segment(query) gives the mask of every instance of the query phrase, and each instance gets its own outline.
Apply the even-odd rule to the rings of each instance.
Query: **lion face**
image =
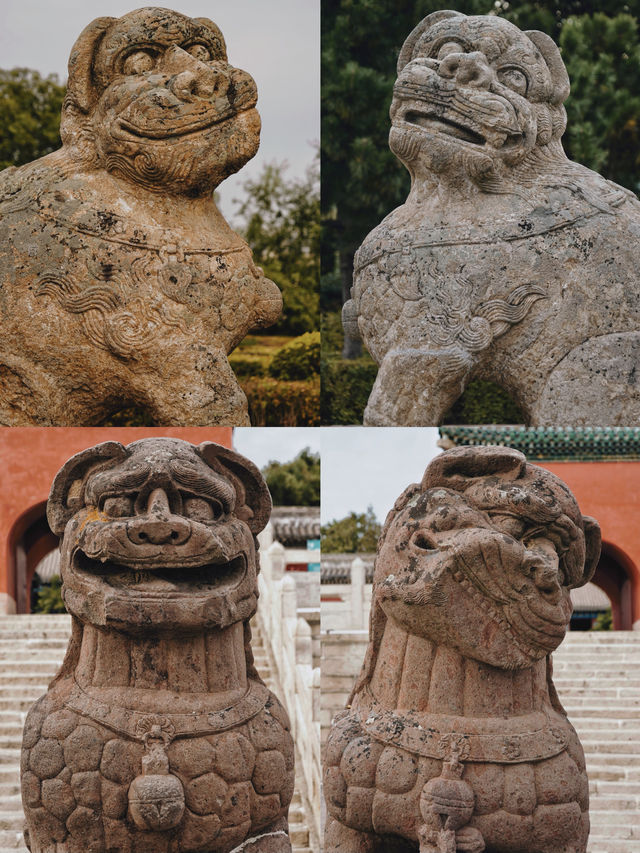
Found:
[[[524,33],[505,20],[490,16],[467,17],[453,12],[429,15],[409,37],[400,55],[391,111],[392,127],[390,138],[391,150],[412,170],[424,169],[439,174],[461,170],[474,177],[520,163],[538,146],[560,138],[565,128],[565,114],[562,102],[568,93],[568,79],[557,48],[550,38],[541,33]]]
[[[588,581],[599,552],[599,530],[594,523],[582,518],[570,492],[552,474],[522,463],[522,455],[504,448],[482,448],[484,458],[477,462],[478,448],[461,448],[433,461],[420,488],[407,495],[387,525],[376,562],[375,597],[382,610],[412,633],[455,648],[464,655],[501,668],[526,668],[558,647],[567,629],[572,611],[569,590]],[[504,477],[504,464],[513,466]]]
[[[88,147],[95,162],[109,171],[148,188],[188,195],[208,195],[224,178],[241,168],[258,150],[260,122],[255,106],[258,98],[255,83],[248,74],[229,65],[222,35],[214,23],[203,19],[190,19],[168,9],[142,9],[118,19],[99,19],[82,33],[71,57],[69,92],[63,116],[62,134],[64,143],[73,145],[86,156]]]
[[[227,456],[239,472],[237,455],[209,443],[198,449],[181,441],[162,439],[137,442],[127,448],[114,443],[100,445],[81,460],[75,456],[58,475],[49,505],[50,520],[59,529],[71,506],[75,510],[65,526],[61,552],[62,591],[68,610],[83,621],[134,633],[153,623],[155,629],[190,630],[225,626],[250,618],[256,607],[257,562],[254,538],[242,477],[225,467]],[[271,504],[263,483],[253,497],[260,503],[259,515]],[[253,470],[248,472],[252,487],[259,484]],[[102,450],[112,445],[106,463]],[[218,452],[207,461],[214,447]]]

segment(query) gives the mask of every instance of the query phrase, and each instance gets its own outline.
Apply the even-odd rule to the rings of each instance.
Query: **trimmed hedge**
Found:
[[[483,424],[525,424],[525,415],[518,405],[507,392],[494,382],[476,379],[469,382],[468,386],[443,419],[444,424],[466,425]]]
[[[241,385],[248,399],[250,419],[253,426],[316,426],[320,424],[320,383],[319,378],[306,381],[282,381],[267,377],[241,381]]]
[[[335,425],[362,424],[364,410],[378,371],[378,366],[369,356],[353,360],[345,360],[338,358],[330,358],[322,361],[322,403],[321,416],[322,424]]]
[[[274,355],[268,368],[269,375],[275,379],[291,381],[305,380],[320,372],[320,355],[321,339],[320,332],[315,331],[303,334],[285,345]]]

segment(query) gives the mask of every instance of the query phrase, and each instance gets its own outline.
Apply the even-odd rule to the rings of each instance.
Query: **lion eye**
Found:
[[[528,81],[526,76],[523,72],[516,68],[506,68],[504,69],[500,69],[497,74],[499,81],[504,85],[510,88],[518,94],[525,95],[528,88]]]
[[[103,510],[108,516],[116,518],[133,516],[133,504],[131,498],[124,496],[117,496],[115,497],[108,497],[103,504]]]
[[[205,45],[201,44],[195,44],[186,49],[188,53],[200,61],[207,62],[211,60],[211,52]]]
[[[184,499],[184,514],[188,517],[197,521],[205,522],[214,520],[218,518],[222,515],[222,507],[220,503],[216,501],[209,501],[202,498],[192,497]]]
[[[448,55],[452,53],[465,53],[464,47],[458,42],[450,41],[452,42],[447,42],[440,47],[438,51],[437,58],[442,59]]]
[[[140,74],[153,69],[155,65],[155,57],[151,52],[140,50],[129,54],[125,60],[123,66],[123,72],[126,76]]]

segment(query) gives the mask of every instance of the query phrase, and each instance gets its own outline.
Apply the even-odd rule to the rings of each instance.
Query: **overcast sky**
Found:
[[[321,473],[322,483],[321,510],[322,524],[345,517],[351,512],[362,513],[371,503],[379,521],[383,521],[397,498],[409,484],[420,481],[428,462],[441,451],[436,444],[439,437],[438,428],[329,427],[322,430],[321,441]]]
[[[287,462],[295,458],[300,451],[308,447],[312,452],[320,453],[320,436],[324,429],[311,427],[235,427],[233,438],[233,446],[240,453],[252,461],[261,469],[270,461]]]
[[[241,194],[240,186],[248,178],[256,179],[264,163],[285,160],[289,163],[289,176],[302,176],[313,158],[314,145],[320,138],[319,102],[320,0],[172,0],[166,5],[192,17],[207,16],[219,25],[224,35],[230,63],[249,72],[256,80],[259,96],[258,108],[263,119],[260,152],[238,174],[229,178],[220,186],[221,209],[228,219],[235,208],[231,201]],[[96,17],[105,16],[117,17],[145,4],[134,0],[0,0],[0,68],[27,67],[37,70],[42,74],[56,73],[66,82],[68,57],[72,46],[82,29]]]

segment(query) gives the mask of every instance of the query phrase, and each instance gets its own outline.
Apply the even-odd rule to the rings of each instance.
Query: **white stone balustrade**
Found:
[[[311,628],[308,622],[298,615],[296,585],[294,579],[285,572],[285,548],[278,542],[273,542],[260,553],[261,569],[259,577],[260,598],[257,617],[277,683],[276,692],[289,710],[298,766],[305,783],[307,796],[313,807],[311,811],[317,821],[316,831],[320,834],[320,795],[321,773],[320,748],[320,668],[313,666]]]

